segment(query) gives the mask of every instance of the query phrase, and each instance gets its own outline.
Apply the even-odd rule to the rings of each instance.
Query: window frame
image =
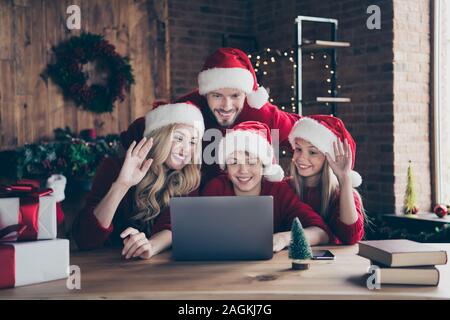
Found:
[[[441,75],[440,67],[441,65],[441,60],[440,56],[441,52],[441,28],[442,16],[441,11],[442,5],[441,0],[434,0],[432,3],[432,9],[433,19],[432,28],[433,32],[432,41],[432,47],[433,51],[432,60],[432,109],[433,121],[432,125],[433,147],[433,179],[434,183],[433,188],[433,199],[435,203],[441,203],[443,199],[442,188],[443,182],[442,173],[441,130],[441,112],[442,114],[440,81]]]

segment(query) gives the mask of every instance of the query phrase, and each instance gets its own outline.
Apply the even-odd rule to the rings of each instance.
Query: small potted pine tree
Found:
[[[304,270],[309,269],[309,261],[313,256],[312,250],[307,240],[301,223],[299,219],[295,218],[292,225],[291,232],[291,240],[289,248],[289,258],[293,260],[292,263],[292,269],[297,270]]]

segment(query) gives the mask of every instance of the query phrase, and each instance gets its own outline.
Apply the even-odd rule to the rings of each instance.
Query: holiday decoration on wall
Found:
[[[447,216],[448,212],[450,209],[450,205],[438,204],[434,207],[434,208],[433,212],[440,218],[445,218],[443,217]]]
[[[11,242],[0,244],[0,259],[1,263],[0,278],[0,289],[6,288],[10,288],[67,278],[69,274],[70,247],[69,240],[65,239],[54,239],[50,240],[46,240],[19,242]]]
[[[312,250],[305,236],[303,228],[298,218],[295,218],[292,225],[291,232],[291,242],[289,248],[289,258],[293,259],[292,264],[292,269],[298,270],[302,270],[309,269],[309,265],[308,260],[313,257]]]
[[[407,214],[417,214],[419,210],[416,204],[416,195],[414,185],[414,179],[411,165],[411,161],[409,161],[409,163],[407,173],[407,184],[405,197],[404,204],[404,213]]]
[[[40,188],[39,181],[23,180],[14,184],[8,185],[0,185],[0,242],[19,241],[29,241],[51,239],[55,239],[57,235],[56,197],[53,194],[53,190],[46,188]]]
[[[83,33],[79,36],[75,36],[53,48],[55,58],[55,62],[48,65],[46,73],[55,83],[61,87],[65,98],[69,99],[75,102],[76,106],[81,108],[98,114],[108,112],[112,112],[114,103],[118,100],[123,101],[125,97],[125,92],[134,81],[131,66],[127,57],[122,57],[115,51],[115,47],[106,40],[100,35],[88,33]],[[89,63],[95,63],[97,68],[106,75],[105,79],[101,82],[94,83],[82,68]]]

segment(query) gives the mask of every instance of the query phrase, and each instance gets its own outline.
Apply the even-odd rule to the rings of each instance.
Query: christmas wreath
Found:
[[[115,47],[106,40],[100,35],[88,33],[83,33],[79,36],[75,36],[53,48],[55,58],[55,63],[47,65],[47,75],[57,84],[61,87],[65,97],[74,101],[77,107],[96,113],[112,112],[113,105],[116,100],[124,101],[125,90],[134,83],[134,79],[131,66],[127,57],[122,57],[115,51]],[[89,76],[83,70],[83,66],[90,62],[96,62],[97,66],[103,69],[107,72],[108,76],[105,84],[95,83],[88,85]]]

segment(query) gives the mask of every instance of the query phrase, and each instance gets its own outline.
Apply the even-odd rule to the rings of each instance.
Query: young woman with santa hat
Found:
[[[139,257],[147,259],[170,246],[171,240],[171,232],[154,232],[152,226],[159,215],[168,209],[170,198],[177,196],[196,195],[200,181],[201,145],[204,128],[203,118],[199,108],[188,102],[158,106],[147,113],[144,137],[140,142],[122,140],[123,148],[127,149],[124,159],[114,158],[106,158],[96,172],[92,189],[86,200],[86,204],[74,223],[73,235],[80,249],[91,249],[100,247],[107,243],[124,244],[122,253],[125,258]]]
[[[331,241],[337,244],[354,244],[363,238],[364,232],[365,213],[360,194],[354,188],[358,187],[362,181],[361,176],[353,170],[355,159],[356,144],[342,121],[338,118],[326,115],[315,115],[306,117],[297,121],[289,135],[289,140],[294,151],[291,166],[291,176],[290,183],[300,199],[315,209],[322,217],[328,225],[333,233]]]

